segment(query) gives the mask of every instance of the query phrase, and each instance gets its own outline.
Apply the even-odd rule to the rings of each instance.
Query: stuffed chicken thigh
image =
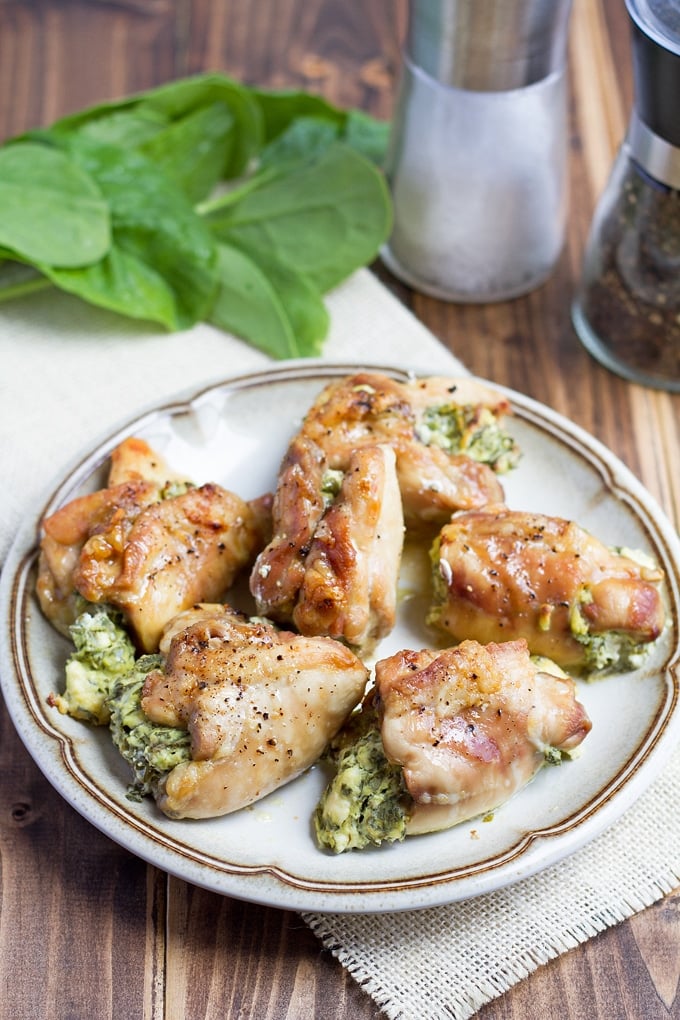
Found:
[[[576,699],[574,682],[551,663],[539,667],[530,656],[524,640],[484,646],[475,641],[468,641],[444,651],[402,651],[375,664],[375,686],[333,745],[336,772],[316,808],[315,825],[319,844],[337,853],[449,827],[498,807],[527,784],[547,761],[557,764],[577,747],[592,727],[583,707]]]
[[[305,572],[293,618],[294,625],[303,634],[327,635],[342,640],[365,653],[371,650],[379,640],[392,630],[396,617],[397,588],[403,541],[404,524],[400,495],[396,477],[394,451],[387,446],[361,448],[351,458],[337,498],[324,515],[315,532],[305,563]]]
[[[510,412],[507,400],[474,380],[433,377],[404,383],[379,373],[361,372],[331,384],[324,389],[305,416],[301,433],[323,450],[330,467],[345,470],[352,452],[366,445],[389,444],[394,448],[406,522],[410,526],[442,524],[455,510],[479,506],[503,499],[502,488],[494,472],[506,470],[516,462],[518,454],[514,443],[502,426],[503,417]]]
[[[188,729],[191,743],[191,760],[180,763],[165,776],[157,791],[157,803],[166,814],[178,818],[204,818],[231,813],[257,800],[291,780],[313,764],[362,697],[367,679],[367,669],[349,649],[330,638],[302,636],[278,631],[265,621],[251,622],[227,606],[199,606],[172,622],[164,667],[149,673],[144,684],[141,705],[151,723]]]
[[[251,574],[251,590],[260,613],[294,625],[302,634],[330,636],[343,641],[363,654],[368,652],[395,626],[397,586],[403,541],[404,523],[393,448],[386,445],[361,447],[350,456],[345,471],[330,471],[317,445],[300,435],[293,440],[285,458],[274,501],[274,535],[272,541],[258,557]]]
[[[251,562],[262,541],[262,516],[238,496],[212,483],[195,488],[166,471],[163,460],[138,441],[114,452],[112,469],[114,484],[71,501],[44,521],[37,591],[44,614],[64,632],[76,617],[79,597],[93,603],[107,603],[122,611],[141,651],[155,650],[166,621],[197,601],[218,599],[226,592],[240,570]]]
[[[512,510],[499,506],[457,514],[443,530],[433,552],[436,596],[431,619],[458,640],[469,637],[480,641],[526,639],[532,653],[545,655],[568,669],[631,668],[639,655],[663,630],[665,613],[659,586],[664,573],[647,558],[609,548],[571,520]]]
[[[382,741],[387,759],[401,767],[407,790],[413,801],[406,828],[407,834],[439,830],[496,808],[529,782],[547,759],[575,749],[592,728],[583,706],[576,700],[574,681],[542,670],[531,660],[525,641],[484,645],[466,640],[460,646],[442,651],[403,652],[382,661],[376,665],[376,684]]]

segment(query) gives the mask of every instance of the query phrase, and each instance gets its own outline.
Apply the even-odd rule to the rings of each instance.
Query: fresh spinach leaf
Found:
[[[344,130],[342,137],[347,144],[379,166],[384,166],[390,135],[390,126],[389,122],[378,120],[360,110],[348,110]]]
[[[263,119],[265,144],[280,136],[295,121],[304,118],[324,122],[335,127],[338,139],[343,141],[378,165],[383,165],[389,138],[389,123],[375,118],[359,110],[342,110],[319,96],[296,90],[271,91],[256,89],[252,91],[260,107]]]
[[[276,358],[292,358],[300,356],[300,350],[291,323],[275,290],[268,278],[255,262],[236,248],[221,242],[218,246],[218,272],[219,282],[217,295],[209,317],[212,323],[242,338]]]
[[[320,354],[329,325],[329,315],[317,290],[305,277],[270,257],[260,256],[257,261],[233,246],[219,243],[218,247],[219,269],[218,295],[210,315],[212,323],[235,334],[277,358],[314,356]]]
[[[236,205],[248,195],[288,173],[294,172],[327,149],[337,138],[337,128],[326,121],[304,117],[295,121],[281,134],[263,148],[258,160],[257,171],[234,184],[215,198],[210,198],[197,204],[198,213],[206,217],[218,210],[222,215],[227,207]]]
[[[116,145],[123,148],[138,148],[166,129],[171,122],[168,117],[160,112],[146,107],[142,103],[130,107],[127,103],[120,108],[106,109],[99,116],[83,120],[82,125],[66,128],[63,121],[57,123],[49,130],[51,133],[66,134],[77,131],[83,135],[101,143]]]
[[[93,302],[138,318],[160,322],[171,330],[185,328],[205,318],[212,303],[216,287],[216,251],[213,238],[184,195],[165,174],[139,153],[96,142],[91,138],[75,135],[64,140],[72,157],[96,182],[109,204],[112,228],[112,249],[101,264],[67,272],[49,271],[42,265],[37,266],[57,284]]]
[[[262,114],[251,90],[229,77],[218,74],[204,74],[177,80],[120,100],[96,105],[60,119],[52,126],[52,130],[64,135],[79,132],[128,147],[137,145],[153,136],[151,125],[157,117],[159,127],[184,119],[203,107],[219,102],[228,108],[234,120],[233,144],[228,153],[221,174],[227,180],[244,172],[261,147],[263,140]]]
[[[259,168],[277,168],[282,171],[287,166],[309,160],[326,149],[338,139],[339,129],[337,125],[321,118],[304,116],[294,120],[286,129],[263,148],[258,164]]]
[[[111,310],[128,317],[159,323],[171,332],[193,324],[197,319],[190,317],[179,305],[172,287],[162,274],[151,266],[148,261],[119,245],[114,245],[111,251],[99,262],[85,269],[59,269],[52,267],[42,266],[45,276],[60,289],[73,294],[93,305]]]
[[[346,117],[345,112],[331,104],[322,97],[299,90],[271,90],[254,88],[253,95],[261,111],[264,129],[264,142],[267,143],[280,135],[295,120],[302,117],[323,120],[336,126],[339,132],[343,129]]]
[[[191,110],[218,102],[227,106],[234,119],[234,143],[223,170],[224,179],[230,179],[238,176],[247,170],[251,161],[260,150],[263,140],[263,130],[261,113],[250,89],[229,77],[218,74],[204,74],[169,83],[146,93],[145,105],[154,110],[163,112],[173,120],[187,115]]]
[[[115,102],[96,105],[0,147],[0,187],[6,167],[9,188],[0,195],[0,301],[52,283],[95,304],[176,330],[206,318],[280,358],[319,354],[330,323],[322,294],[374,257],[390,228],[391,206],[384,178],[377,168],[386,145],[386,126],[358,111],[344,111],[316,96],[293,91],[275,93],[248,88],[221,74],[207,74],[181,80]],[[84,238],[90,246],[85,264],[77,246]]]
[[[193,203],[197,203],[211,193],[221,178],[234,146],[234,119],[228,107],[222,102],[215,102],[198,108],[179,120],[172,121],[165,129],[158,132],[139,146],[139,150],[180,187]]]
[[[331,289],[357,268],[373,259],[389,232],[391,224],[391,204],[383,176],[370,162],[342,143],[334,143],[313,158],[296,165],[284,174],[265,179],[260,187],[255,187],[234,204],[227,196],[222,205],[217,200],[205,218],[220,241],[233,244],[257,257],[257,253],[268,254],[306,276],[322,292]]]
[[[266,254],[258,253],[257,264],[266,275],[278,296],[285,310],[294,332],[300,357],[320,356],[330,323],[330,317],[319,292],[308,277]]]
[[[92,176],[65,153],[28,141],[22,141],[0,147],[0,244],[20,258],[32,262],[47,262],[56,266],[83,266],[95,262],[108,251],[111,241],[109,208]]]
[[[234,117],[226,103],[216,101],[187,111],[185,115],[172,120],[167,114],[141,103],[134,107],[118,109],[84,121],[76,128],[65,129],[63,121],[50,128],[35,131],[30,134],[31,139],[48,143],[78,135],[99,143],[113,145],[147,155],[158,168],[164,170],[187,195],[195,203],[206,197],[223,177],[225,167],[230,163],[236,141]]]

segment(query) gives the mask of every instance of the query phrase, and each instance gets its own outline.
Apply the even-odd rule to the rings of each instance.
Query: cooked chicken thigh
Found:
[[[74,576],[74,586],[90,602],[108,602],[123,611],[141,649],[148,652],[156,649],[165,624],[180,611],[201,600],[212,601],[222,596],[233,583],[238,572],[250,561],[259,539],[252,512],[241,498],[213,484],[207,484],[143,509],[133,521],[120,527],[114,517],[107,528],[94,532],[83,547]]]
[[[531,779],[550,756],[574,750],[592,728],[583,706],[576,700],[573,680],[542,671],[533,663],[524,640],[484,646],[475,641],[464,641],[460,646],[442,651],[405,651],[376,663],[377,704],[384,750],[388,760],[401,766],[407,790],[413,799],[406,828],[407,835],[443,829],[498,807]]]
[[[293,622],[301,633],[342,639],[362,654],[368,653],[379,639],[389,633],[395,623],[398,576],[403,542],[404,524],[393,449],[387,445],[360,448],[348,459],[346,472],[330,472],[319,448],[304,436],[295,436],[286,455],[275,494],[273,515],[274,537],[257,558],[251,574],[250,586],[259,613],[285,623]]]
[[[509,410],[508,400],[471,379],[454,380],[436,377],[404,383],[379,373],[362,372],[326,386],[303,420],[302,434],[322,449],[331,468],[346,470],[349,458],[355,450],[367,445],[388,444],[394,447],[406,521],[409,526],[444,521],[456,510],[479,506],[503,499],[501,486],[490,465],[479,461],[487,459],[501,470],[511,465],[516,457],[515,444],[499,430],[499,423]],[[494,440],[482,449],[481,435],[483,428]]]
[[[236,495],[212,483],[195,488],[179,483],[179,494],[164,498],[164,491],[172,492],[177,479],[168,478],[162,462],[151,450],[129,445],[113,457],[113,477],[130,479],[73,500],[45,520],[37,587],[43,613],[63,632],[74,621],[78,595],[93,603],[107,603],[122,610],[142,652],[156,649],[164,624],[181,610],[200,600],[214,600],[222,596],[262,545],[262,515]],[[151,478],[140,477],[146,470]]]
[[[267,622],[251,622],[226,606],[205,605],[190,610],[170,623],[172,634],[164,669],[149,674],[143,690],[142,707],[153,723],[187,727],[191,738],[192,761],[177,765],[164,780],[156,800],[163,811],[174,818],[204,818],[227,814],[248,805],[293,779],[315,762],[363,695],[368,672],[359,659],[343,645],[328,638],[311,638],[278,631]]]
[[[449,454],[437,446],[427,446],[414,442],[398,452],[398,479],[403,498],[405,519],[409,528],[414,531],[439,527],[451,517],[452,512],[458,509],[480,507],[503,499],[503,491],[500,483],[487,464],[476,461],[464,454]]]
[[[272,505],[272,538],[264,550],[258,555],[251,574],[250,588],[259,612],[281,622],[290,622],[304,577],[306,557],[317,527],[327,506],[327,500],[324,491],[324,478],[327,468],[325,457],[316,444],[302,436],[296,436],[290,443],[281,466]]]
[[[394,449],[384,446],[360,448],[351,458],[337,499],[329,508],[319,523],[306,558],[304,576],[292,620],[300,632],[309,635],[325,635],[340,639],[365,654],[394,627],[396,616],[397,588],[403,543],[404,526],[401,499],[396,475]]]
[[[655,641],[664,626],[664,608],[659,586],[664,573],[652,564],[644,564],[609,548],[570,520],[513,510],[500,506],[457,514],[441,532],[435,566],[438,599],[432,619],[459,640],[469,636],[482,642],[525,638],[532,652],[547,656],[566,668],[595,667],[598,656],[613,658],[611,665],[625,665],[625,656],[638,645]]]
[[[157,501],[159,497],[157,485],[152,482],[137,480],[115,485],[74,499],[44,520],[36,588],[42,611],[57,629],[66,635],[77,614],[78,593],[74,583],[74,574],[78,567],[82,550],[91,533],[107,528],[114,513],[120,529],[129,524],[146,507]]]

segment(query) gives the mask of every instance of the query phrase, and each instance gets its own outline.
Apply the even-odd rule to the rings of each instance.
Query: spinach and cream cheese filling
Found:
[[[110,717],[107,701],[113,679],[127,673],[134,666],[135,652],[132,642],[122,625],[120,614],[109,607],[88,605],[69,628],[69,633],[76,650],[69,656],[65,666],[65,688],[62,694],[51,696],[51,702],[61,713],[98,725],[107,725]]]
[[[449,454],[462,453],[480,462],[488,464],[499,473],[505,473],[517,465],[520,455],[516,442],[501,425],[490,408],[451,403],[427,407],[416,429],[417,438],[425,445],[438,446]]]
[[[141,703],[142,691],[146,677],[152,671],[162,667],[161,655],[146,655],[140,657],[128,673],[115,679],[107,702],[110,713],[110,728],[113,741],[122,756],[128,763],[133,773],[133,782],[128,789],[128,799],[139,800],[149,794],[154,795],[161,779],[180,763],[191,759],[190,738],[188,730],[154,723],[144,714]]]
[[[346,730],[330,748],[327,756],[336,770],[318,803],[314,815],[314,828],[319,846],[338,854],[348,850],[403,840],[406,834],[410,797],[406,789],[401,767],[390,763],[385,755],[375,710],[365,708],[355,714]]]
[[[113,742],[132,770],[134,779],[128,791],[129,798],[137,800],[148,794],[153,794],[160,779],[182,761],[190,760],[190,736],[186,730],[152,723],[145,714],[141,705],[142,688],[148,672],[162,667],[162,657],[158,655],[144,655],[136,659],[134,647],[123,625],[121,615],[111,607],[88,605],[69,628],[75,649],[65,664],[65,688],[62,694],[51,696],[51,703],[63,713],[98,726],[109,725]]]
[[[571,635],[583,648],[585,670],[588,676],[600,675],[618,670],[634,670],[640,666],[650,651],[650,644],[638,641],[634,635],[622,631],[612,630],[600,632],[592,632],[581,608],[590,601],[588,591],[584,590],[579,599],[570,608],[569,622]]]

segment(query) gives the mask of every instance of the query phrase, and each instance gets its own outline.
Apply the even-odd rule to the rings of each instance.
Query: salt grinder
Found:
[[[418,289],[444,299],[465,302],[486,302],[514,297],[535,288],[549,276],[563,247],[567,199],[567,116],[566,47],[571,0],[412,0],[399,90],[386,168],[393,196],[395,226],[381,257],[395,274]]]
[[[651,387],[680,392],[680,3],[676,0],[626,0],[631,27],[635,99],[627,134],[616,158],[609,180],[596,209],[586,247],[581,282],[573,304],[572,317],[577,334],[590,353],[611,370],[628,379]]]

